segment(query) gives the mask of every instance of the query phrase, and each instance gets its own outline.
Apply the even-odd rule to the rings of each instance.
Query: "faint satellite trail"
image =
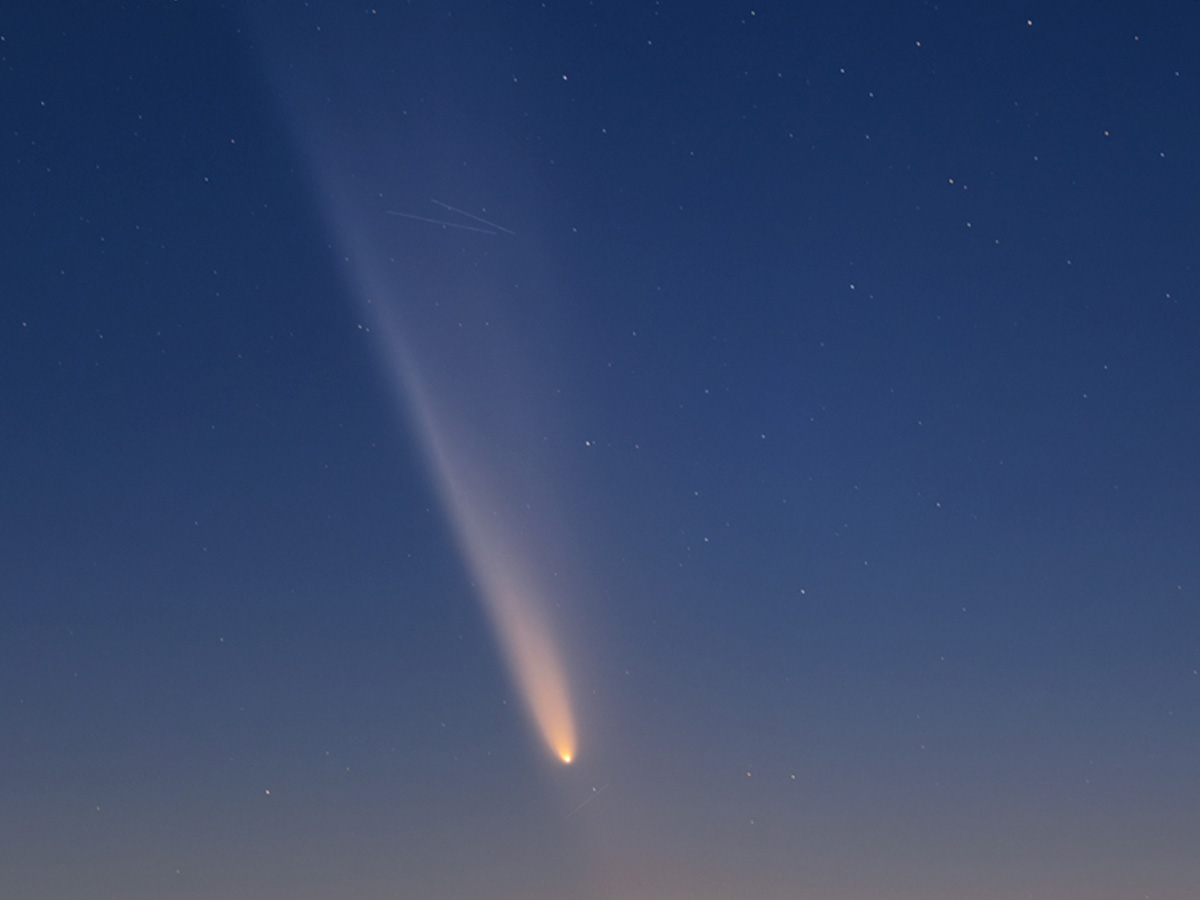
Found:
[[[515,231],[468,212],[435,199],[431,198],[431,202],[451,213],[462,216],[480,224],[474,225],[441,219],[437,219],[403,211],[386,210],[387,214],[412,220],[479,233],[495,235],[502,232],[511,235],[516,235]]]

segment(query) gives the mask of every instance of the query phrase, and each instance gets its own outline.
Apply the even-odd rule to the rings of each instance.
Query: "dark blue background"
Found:
[[[0,602],[0,894],[21,898],[646,897],[1192,898],[1200,881],[1200,414],[1198,15],[1190,3],[961,7],[950,4],[472,3],[40,4],[1,15]],[[555,503],[568,590],[554,600],[581,733],[577,764],[548,761],[509,682],[421,449],[420,428],[394,390],[366,301],[397,310],[423,379],[451,412],[479,423],[483,474]],[[516,231],[490,236],[387,215],[386,210],[447,219],[431,196]],[[548,567],[549,543],[526,553]]]

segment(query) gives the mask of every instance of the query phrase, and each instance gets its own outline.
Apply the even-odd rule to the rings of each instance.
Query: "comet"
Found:
[[[342,142],[340,128],[329,128],[325,109],[307,105],[308,92],[290,95],[318,199],[326,206],[330,226],[347,265],[345,270],[365,323],[358,327],[373,336],[378,359],[400,408],[412,422],[421,443],[428,469],[514,686],[542,742],[556,761],[566,766],[577,759],[577,736],[569,686],[550,613],[554,607],[538,566],[539,533],[524,517],[524,498],[515,493],[506,494],[508,470],[488,440],[490,433],[475,434],[467,407],[495,399],[487,394],[486,374],[481,372],[479,391],[457,379],[462,369],[474,363],[469,350],[446,349],[436,333],[421,333],[422,315],[408,315],[403,302],[422,307],[421,289],[402,273],[412,267],[397,264],[397,254],[375,201],[361,198],[362,176],[375,154],[365,140]],[[429,226],[489,236],[516,236],[516,231],[479,214],[430,197],[435,214],[386,209],[385,214]],[[296,85],[290,65],[280,81],[286,96]],[[516,370],[519,360],[498,353],[487,362],[502,368],[507,360]],[[448,276],[446,294],[468,282]],[[503,448],[516,455],[526,448],[514,445]],[[346,145],[363,153],[344,155]],[[378,174],[396,178],[387,168]]]
[[[395,323],[380,304],[374,304],[375,332],[382,338],[387,362],[417,427],[442,502],[513,683],[523,699],[525,709],[546,747],[561,764],[570,765],[577,757],[576,729],[565,669],[548,617],[548,599],[531,573],[526,535],[512,503],[504,498],[488,468],[471,452],[468,427],[455,427],[454,411],[434,402]]]
[[[571,764],[576,754],[576,733],[564,668],[546,617],[545,600],[528,575],[521,548],[514,546],[513,531],[501,506],[486,501],[486,489],[470,490],[471,471],[457,459],[458,454],[444,442],[444,434],[429,409],[421,416],[438,479],[453,526],[513,680],[542,739],[563,764]]]

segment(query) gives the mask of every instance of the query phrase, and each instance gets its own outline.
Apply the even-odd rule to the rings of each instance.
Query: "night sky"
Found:
[[[0,897],[16,900],[1008,900],[1194,900],[1200,893],[1200,6],[1190,2],[1084,3],[487,2],[59,2],[9,3],[0,14]]]

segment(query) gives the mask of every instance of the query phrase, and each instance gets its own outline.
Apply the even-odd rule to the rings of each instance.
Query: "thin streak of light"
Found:
[[[455,207],[438,200],[431,198],[431,202],[445,209],[476,221],[502,232],[515,236],[515,232],[481,217]]]
[[[569,812],[563,819],[569,819],[594,799],[610,785],[606,783],[605,785],[598,789],[597,789],[581,803]]]
[[[387,214],[428,223],[480,233],[494,235],[498,232],[490,230],[469,225],[434,219],[414,214],[389,210],[385,210]]]

